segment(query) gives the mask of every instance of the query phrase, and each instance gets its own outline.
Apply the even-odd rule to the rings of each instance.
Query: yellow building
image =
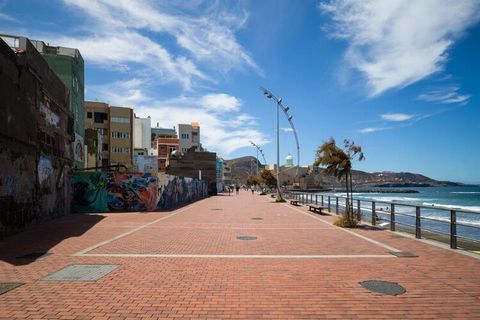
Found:
[[[109,106],[108,104],[101,102],[85,101],[85,128],[92,128],[97,130],[101,133],[102,139],[102,166],[121,164],[131,168],[133,164],[133,109],[124,107]]]

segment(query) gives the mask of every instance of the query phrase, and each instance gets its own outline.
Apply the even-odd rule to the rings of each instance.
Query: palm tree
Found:
[[[365,159],[364,155],[360,146],[355,145],[354,140],[344,139],[344,149],[337,146],[334,139],[330,138],[327,142],[323,143],[317,150],[314,166],[318,166],[320,165],[324,166],[323,172],[336,177],[340,180],[344,177],[347,196],[345,216],[349,225],[354,225],[354,215],[352,207],[353,201],[353,184],[351,171],[352,169],[352,162],[355,160],[361,161]]]

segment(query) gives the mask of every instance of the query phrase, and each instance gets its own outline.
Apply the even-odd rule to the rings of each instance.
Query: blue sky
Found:
[[[83,0],[27,1],[2,0],[0,4],[0,32],[25,36],[58,45],[79,48],[86,62],[86,97],[122,106],[133,106],[138,116],[150,116],[163,127],[171,127],[179,123],[200,122],[204,147],[228,159],[245,155],[255,155],[250,140],[262,146],[268,163],[276,160],[275,127],[275,105],[261,94],[259,87],[264,86],[280,97],[289,108],[299,135],[302,165],[313,162],[316,148],[331,136],[340,142],[350,137],[363,147],[367,160],[354,166],[365,171],[406,171],[420,173],[438,179],[480,183],[480,98],[480,1],[441,0],[395,1],[280,1],[171,1]],[[281,115],[281,160],[290,152],[297,159],[294,135],[287,130],[289,122]]]

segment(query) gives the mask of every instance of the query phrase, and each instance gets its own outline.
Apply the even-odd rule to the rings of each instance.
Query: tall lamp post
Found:
[[[297,152],[297,162],[296,175],[299,180],[300,155],[300,149],[298,137],[295,127],[292,120],[293,116],[288,113],[289,109],[288,105],[287,107],[283,106],[282,101],[282,99],[280,98],[275,97],[270,91],[262,87],[260,87],[261,90],[266,97],[270,99],[273,99],[277,105],[281,108],[285,115],[287,119],[294,134],[296,144]],[[278,120],[277,122],[277,136],[278,134]]]
[[[269,99],[271,99],[275,102],[277,107],[276,118],[276,127],[277,125],[276,132],[277,154],[277,166],[276,170],[277,186],[277,197],[276,201],[279,202],[284,201],[281,194],[280,189],[280,183],[279,168],[280,164],[279,153],[279,111],[281,106],[283,110],[283,107],[281,103],[282,99],[273,95],[270,91],[262,87],[260,87],[260,89],[265,96]]]
[[[263,151],[258,145],[251,141],[249,141],[251,145],[255,147],[256,149],[257,168],[257,177],[259,173],[259,169],[258,164],[259,163],[258,158],[259,151],[262,156],[264,162],[266,165],[266,160]]]

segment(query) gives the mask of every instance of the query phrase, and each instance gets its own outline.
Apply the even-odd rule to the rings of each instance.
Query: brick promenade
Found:
[[[308,213],[306,208],[273,203],[271,198],[243,191],[240,195],[212,197],[171,212],[74,215],[35,227],[0,242],[0,283],[20,282],[25,284],[0,296],[0,319],[169,319],[173,318],[206,319],[407,319],[411,318],[434,319],[480,319],[480,260],[387,231],[367,229],[346,230],[334,227],[330,224],[336,217]],[[96,282],[64,281],[44,281],[43,277],[73,264],[100,264],[119,265],[116,269]],[[407,292],[396,296],[384,295],[366,290],[359,283],[368,280],[381,280],[399,283]],[[48,252],[52,254],[36,260],[17,258],[33,252]],[[390,252],[408,251],[419,257],[399,258]],[[256,237],[256,240],[238,240],[241,236]]]

